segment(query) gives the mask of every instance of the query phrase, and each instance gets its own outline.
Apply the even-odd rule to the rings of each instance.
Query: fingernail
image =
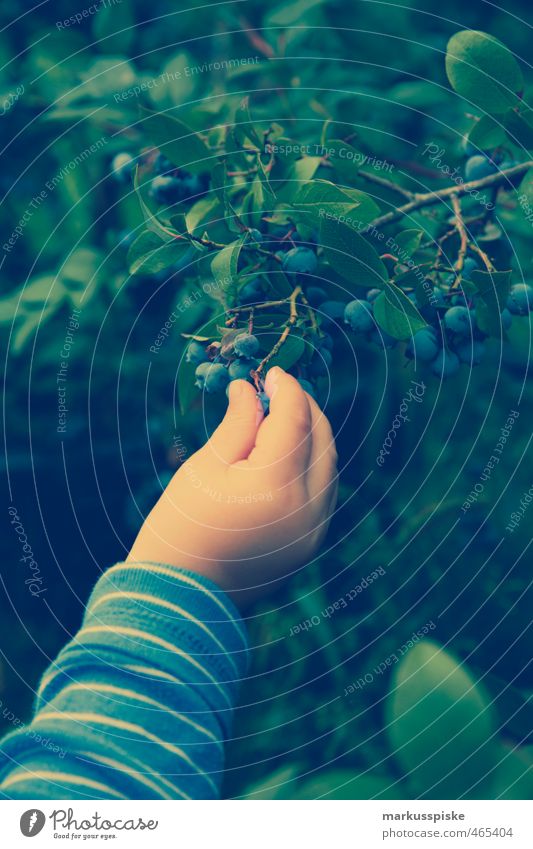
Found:
[[[277,383],[282,371],[281,367],[275,366],[268,371],[265,380],[265,390],[271,400],[277,387]]]

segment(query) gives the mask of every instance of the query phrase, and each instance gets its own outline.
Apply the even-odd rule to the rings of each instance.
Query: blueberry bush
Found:
[[[207,8],[197,0],[178,10],[166,3],[123,0],[89,12],[66,2],[39,5],[23,16],[21,3],[9,0],[2,5],[2,114],[4,147],[0,321],[4,354],[5,500],[17,507],[40,568],[40,597],[30,597],[12,528],[5,532],[2,614],[13,640],[2,648],[0,695],[4,728],[29,715],[33,691],[48,660],[80,623],[85,598],[102,568],[124,556],[143,518],[177,467],[201,445],[222,417],[231,380],[249,379],[268,413],[264,376],[276,363],[293,373],[331,419],[339,448],[340,500],[323,553],[285,588],[249,612],[252,661],[228,750],[225,795],[250,798],[529,798],[533,792],[528,510],[533,491],[526,457],[530,442],[533,183],[533,119],[525,5],[447,4],[447,14],[432,0],[419,12],[411,6],[335,1],[224,2]]]

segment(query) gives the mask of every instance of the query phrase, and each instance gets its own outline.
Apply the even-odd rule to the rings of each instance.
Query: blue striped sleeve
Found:
[[[232,713],[240,681],[247,669],[247,641],[243,623],[229,598],[209,580],[194,573],[158,563],[118,563],[99,579],[89,601],[82,627],[47,670],[40,685],[35,715],[30,725],[5,737],[0,748],[0,797],[11,799],[200,799],[217,798],[224,764],[223,743],[230,733]]]

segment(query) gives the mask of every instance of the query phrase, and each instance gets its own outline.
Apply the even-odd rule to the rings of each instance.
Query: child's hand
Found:
[[[231,382],[229,407],[224,419],[209,441],[180,468],[145,521],[129,555],[128,561],[148,561],[172,564],[208,576],[241,606],[269,591],[280,580],[308,561],[316,552],[325,534],[337,497],[336,456],[334,440],[329,423],[313,399],[305,393],[296,379],[275,367],[268,372],[265,389],[270,398],[270,415],[264,420],[260,403],[251,384],[241,380]]]

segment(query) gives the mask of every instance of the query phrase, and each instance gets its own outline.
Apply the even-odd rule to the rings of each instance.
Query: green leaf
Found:
[[[406,798],[399,782],[393,777],[386,778],[369,774],[359,775],[347,770],[329,770],[321,772],[315,777],[304,782],[303,786],[297,790],[293,798],[300,800],[334,799],[339,800],[401,799]]]
[[[402,659],[396,670],[386,704],[387,732],[392,749],[414,790],[426,798],[448,799],[485,797],[483,780],[496,761],[496,746],[491,741],[494,728],[490,702],[483,689],[453,657],[433,642],[426,640],[414,645]]]
[[[346,223],[356,228],[362,224],[366,224],[379,214],[379,206],[365,193],[356,189],[342,188],[330,182],[322,180],[315,180],[302,185],[292,201],[292,205],[299,211],[305,213],[305,217],[320,223],[326,214],[339,219],[347,219]]]
[[[246,141],[251,142],[251,147],[261,150],[262,145],[258,135],[254,127],[251,116],[249,106],[249,98],[247,95],[241,102],[237,108],[235,114],[233,131],[234,137],[240,146],[250,146],[250,144],[246,145]]]
[[[523,204],[527,204],[533,207],[533,169],[530,169],[522,180],[517,191],[519,200]],[[530,210],[525,212],[529,215]]]
[[[489,150],[501,144],[505,139],[505,131],[500,122],[495,121],[490,115],[484,115],[473,125],[468,134],[467,138],[470,143],[480,150]]]
[[[394,238],[395,245],[393,247],[393,252],[397,254],[401,262],[405,262],[406,259],[411,257],[415,254],[419,247],[423,236],[423,231],[418,229],[407,229],[397,234]]]
[[[533,150],[533,110],[528,109],[520,114],[510,109],[505,118],[505,126],[509,137],[514,144],[529,151]]]
[[[386,287],[385,291],[378,295],[374,302],[374,317],[381,328],[395,338],[401,340],[409,339],[419,330],[426,326],[427,322],[423,319],[415,305],[400,288],[389,282]]]
[[[175,234],[166,227],[162,223],[151,209],[148,203],[147,192],[147,183],[142,182],[141,171],[137,165],[135,170],[134,179],[134,187],[147,228],[152,232],[159,236],[160,240],[169,242],[174,239]]]
[[[472,30],[464,30],[455,34],[448,43],[445,63],[447,75],[451,85],[457,93],[489,114],[501,114],[519,103],[517,94],[523,90],[524,83],[521,71],[511,52],[496,38],[483,32]]]
[[[302,337],[297,334],[293,330],[286,339],[278,352],[269,360],[268,367],[279,366],[285,370],[289,369],[301,358],[305,351],[305,343]],[[270,351],[279,338],[280,332],[276,331],[271,333],[263,331],[260,335],[261,346],[264,351]]]
[[[197,201],[188,211],[185,216],[186,227],[188,232],[195,235],[196,228],[203,226],[210,221],[217,221],[222,214],[222,210],[218,198],[206,196]]]
[[[153,232],[146,230],[138,236],[129,249],[127,258],[130,274],[155,274],[167,268],[180,260],[189,247],[189,243],[185,240],[177,240],[170,242],[164,242]]]
[[[324,217],[320,224],[321,242],[325,257],[336,272],[354,287],[361,286],[383,288],[388,279],[387,270],[376,251],[368,241],[348,224]]]
[[[195,396],[195,375],[196,365],[193,363],[188,363],[183,355],[180,361],[178,370],[177,387],[178,400],[181,414],[185,415],[189,408]]]
[[[248,234],[243,234],[239,239],[231,243],[224,248],[218,251],[211,263],[211,271],[219,290],[223,293],[231,289],[236,285],[236,281],[238,270],[238,264],[240,253]]]
[[[475,270],[471,274],[471,281],[477,290],[476,321],[481,330],[490,335],[498,337],[502,335],[501,314],[506,305],[511,283],[512,271],[496,271],[492,272]]]
[[[165,113],[155,113],[141,106],[142,122],[140,126],[143,131],[156,147],[158,147],[173,164],[193,173],[200,173],[209,170],[211,153],[203,139],[180,120]]]

